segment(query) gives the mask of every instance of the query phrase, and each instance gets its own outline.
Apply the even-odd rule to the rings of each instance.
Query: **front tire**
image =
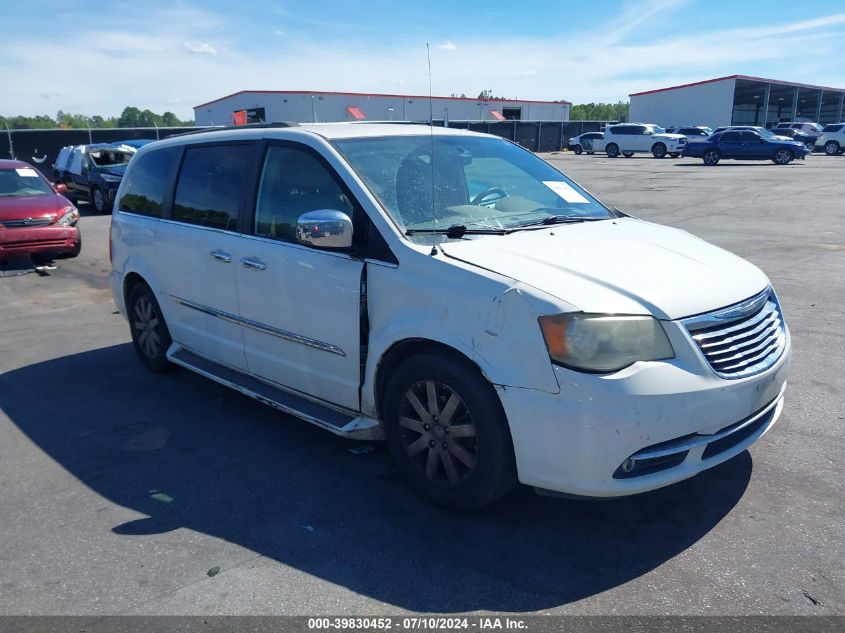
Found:
[[[573,149],[573,150],[576,155],[580,155],[582,152],[583,151],[581,146],[579,145],[575,145]]]
[[[127,304],[127,311],[133,343],[136,351],[141,361],[149,371],[158,373],[171,369],[172,365],[165,355],[172,341],[159,305],[151,289],[145,283],[141,282],[132,287]]]
[[[609,158],[616,158],[620,155],[619,146],[614,143],[610,143],[606,148],[606,153]]]
[[[77,239],[72,250],[63,255],[64,258],[73,258],[78,257],[81,252],[82,246],[82,237],[81,230],[77,224]]]
[[[91,201],[94,208],[97,213],[102,214],[108,212],[108,200],[103,190],[98,187],[94,187],[91,192]]]
[[[654,144],[652,148],[652,153],[655,159],[660,159],[664,158],[667,154],[667,148],[665,144],[660,142]]]
[[[771,160],[776,164],[781,165],[786,165],[791,162],[794,158],[794,154],[790,150],[786,149],[777,150]]]
[[[473,364],[442,353],[424,353],[410,358],[403,362],[390,378],[385,390],[383,418],[388,446],[399,468],[420,494],[437,504],[453,509],[470,510],[489,504],[509,491],[517,483],[514,453],[507,420],[496,392]]]
[[[720,155],[718,151],[714,149],[710,149],[705,152],[702,157],[704,164],[708,166],[713,166],[717,165],[720,159]]]
[[[841,151],[840,144],[836,141],[828,141],[824,146],[824,151],[826,155],[830,156],[834,156],[838,155]]]

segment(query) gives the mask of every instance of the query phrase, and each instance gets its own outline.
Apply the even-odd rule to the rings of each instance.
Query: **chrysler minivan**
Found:
[[[678,482],[737,455],[770,429],[782,411],[790,354],[790,336],[775,292],[765,274],[749,262],[684,232],[635,219],[608,207],[547,162],[507,140],[483,134],[417,125],[343,123],[230,129],[182,135],[142,147],[132,161],[118,191],[111,229],[111,288],[142,364],[157,372],[179,365],[343,437],[385,440],[401,471],[425,497],[448,507],[477,508],[496,499],[520,481],[545,493],[598,497],[626,496]]]

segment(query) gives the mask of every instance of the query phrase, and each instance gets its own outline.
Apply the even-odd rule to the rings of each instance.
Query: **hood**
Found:
[[[65,207],[72,206],[68,200],[59,194],[52,195],[7,197],[0,197],[0,224],[4,220],[23,219],[29,217],[33,218],[56,214]]]
[[[706,312],[738,302],[760,292],[768,283],[768,279],[758,268],[737,256],[704,241],[686,232],[630,218],[558,226],[481,239],[443,242],[439,247],[448,256],[490,270],[541,290],[585,312],[628,314],[651,314],[662,319],[676,319]]]
[[[98,168],[99,173],[104,174],[110,175],[122,178],[125,174],[126,168],[129,164],[124,164],[120,165]]]
[[[671,133],[664,133],[660,134],[657,134],[653,136],[669,140],[673,140],[677,141],[688,137],[684,136],[686,135]]]

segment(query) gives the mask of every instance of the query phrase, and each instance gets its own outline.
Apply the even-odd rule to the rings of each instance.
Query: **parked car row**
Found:
[[[803,159],[813,151],[823,151],[829,155],[837,155],[845,151],[845,123],[833,124],[822,127],[816,123],[802,122],[797,123],[783,122],[771,129],[759,126],[742,125],[717,127],[714,131],[705,126],[676,126],[666,130],[654,124],[628,123],[607,126],[603,132],[586,132],[569,140],[568,147],[577,154],[604,151],[609,158],[630,157],[637,153],[650,153],[656,158],[685,156],[701,158],[706,165],[717,165],[721,159],[752,160],[770,160],[779,165],[785,165],[796,159]]]
[[[110,211],[117,191],[128,164],[138,149],[154,141],[137,139],[114,143],[103,143],[63,147],[52,167],[52,183],[34,166],[19,160],[0,160],[0,263],[16,258],[30,257],[36,264],[59,258],[76,257],[81,251],[82,243],[77,200],[89,200],[97,212],[104,213]]]

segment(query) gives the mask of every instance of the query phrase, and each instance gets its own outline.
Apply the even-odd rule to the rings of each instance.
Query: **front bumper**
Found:
[[[37,254],[53,254],[58,255],[72,251],[75,247],[78,237],[78,229],[74,226],[43,226],[32,228],[0,228],[0,259]]]
[[[603,497],[624,496],[659,488],[693,476],[739,454],[770,429],[781,413],[791,351],[788,332],[784,352],[775,364],[763,373],[737,380],[726,380],[714,375],[703,361],[687,350],[669,362],[641,362],[614,374],[592,375],[554,367],[561,389],[557,395],[527,389],[498,386],[497,390],[509,420],[520,482],[537,488],[581,496]],[[640,463],[630,474],[623,473],[622,464],[632,457]]]

